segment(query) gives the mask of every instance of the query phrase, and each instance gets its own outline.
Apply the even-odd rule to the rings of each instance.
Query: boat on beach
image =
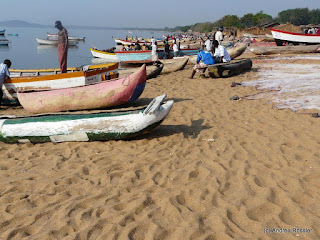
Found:
[[[170,112],[174,102],[172,100],[163,103],[167,95],[161,95],[152,100],[150,104],[145,108],[141,110],[135,110],[123,112],[110,112],[70,114],[57,114],[19,117],[17,116],[0,116],[0,141],[8,143],[32,143],[55,142],[77,142],[100,141],[115,140],[132,138],[144,134],[148,132],[160,124]]]
[[[5,29],[1,30],[0,31],[0,35],[4,35],[5,33]]]
[[[164,66],[162,71],[161,74],[166,74],[174,72],[181,70],[183,70],[187,64],[189,59],[188,57],[177,57],[179,58],[169,59],[165,59],[159,60]]]
[[[262,55],[281,54],[298,54],[311,53],[315,52],[319,49],[320,45],[320,44],[318,45],[305,45],[285,46],[249,46],[248,49],[253,53],[257,55]]]
[[[232,60],[233,59],[234,59],[240,56],[244,53],[247,48],[248,44],[247,43],[244,43],[240,44],[232,48],[228,48],[227,51],[229,54]],[[197,55],[193,56],[191,56],[190,55],[189,60],[192,64],[196,64],[197,59]]]
[[[282,46],[286,44],[301,45],[299,44],[311,45],[315,45],[320,44],[320,34],[316,35],[300,33],[296,33],[279,30],[271,28],[270,28],[272,35],[275,40],[275,41],[278,46]]]
[[[109,61],[118,61],[124,63],[148,63],[152,62],[152,57],[151,50],[143,51],[116,51],[113,53],[108,52],[95,49],[96,48],[90,48],[91,53],[94,57],[103,58]],[[198,53],[199,49],[181,49],[178,53],[182,56],[196,55]],[[165,55],[163,51],[159,50],[160,51],[157,51],[159,59],[163,59]],[[174,55],[173,50],[170,50],[169,58],[173,58]]]
[[[161,72],[163,68],[164,64],[160,64],[158,65],[152,65],[146,66],[147,77],[146,78],[147,80],[153,78],[157,77]],[[124,69],[118,69],[119,77],[124,77],[133,73],[136,72],[137,68],[126,68]]]
[[[58,40],[58,34],[48,33],[47,34],[47,38],[51,40]],[[83,41],[85,41],[85,37],[78,37],[68,36],[68,40]]]
[[[230,62],[211,65],[208,68],[209,76],[212,78],[225,78],[233,76],[239,74],[252,68],[252,63],[251,59],[243,59],[241,60],[235,60]]]
[[[48,113],[65,111],[76,110],[96,109],[112,107],[122,105],[137,100],[144,90],[146,83],[146,66],[144,65],[134,73],[128,76],[114,80],[99,82],[99,83],[83,86],[50,90],[39,90],[35,89],[24,91],[19,89],[17,95],[20,103],[28,112],[35,113]]]
[[[117,77],[118,63],[113,63],[108,66],[103,66],[100,68],[90,69],[90,67],[80,68],[72,72],[64,73],[54,72],[54,74],[32,75],[18,76],[16,77],[12,76],[4,81],[2,88],[4,94],[3,97],[2,102],[8,104],[18,104],[17,89],[22,88],[26,90],[29,89],[56,89],[74,87],[87,85],[105,81],[105,80]]]
[[[56,39],[57,40],[46,39],[36,38],[36,42],[37,40],[38,44],[45,45],[58,45],[58,40]],[[75,46],[77,45],[79,41],[77,40],[68,40],[68,45],[71,46]]]

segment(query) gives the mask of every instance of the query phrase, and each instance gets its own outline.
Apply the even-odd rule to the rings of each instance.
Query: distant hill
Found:
[[[19,20],[11,20],[9,21],[0,21],[0,26],[7,27],[29,27],[42,28],[46,28],[51,27],[53,26],[39,24],[31,23],[25,21]]]
[[[52,28],[54,27],[54,23],[51,25],[45,25],[41,24],[31,23],[25,21],[19,20],[12,20],[8,21],[0,21],[0,27],[21,27],[40,28]],[[121,28],[109,27],[100,27],[88,26],[66,25],[66,28],[77,29],[88,29],[107,30],[137,30],[156,31],[161,31],[164,29],[148,28],[131,28],[125,27]]]

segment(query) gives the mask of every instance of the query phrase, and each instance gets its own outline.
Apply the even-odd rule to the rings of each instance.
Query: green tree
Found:
[[[228,15],[224,16],[222,20],[224,28],[225,27],[238,27],[240,25],[240,21],[238,17],[235,15]]]
[[[283,11],[279,13],[277,18],[280,23],[284,23],[289,22],[294,25],[305,25],[309,24],[311,19],[311,15],[309,9],[307,8],[297,8],[295,9],[291,9]]]

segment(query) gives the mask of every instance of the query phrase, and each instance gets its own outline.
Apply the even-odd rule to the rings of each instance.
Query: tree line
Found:
[[[294,25],[320,24],[320,9],[309,10],[308,8],[297,8],[295,9],[290,9],[279,12],[277,18],[272,18],[272,16],[264,13],[265,12],[261,11],[255,14],[249,13],[240,18],[236,15],[226,15],[221,19],[215,22],[197,23],[193,25],[182,26],[178,26],[174,28],[169,28],[167,27],[163,30],[176,32],[177,31],[187,32],[189,30],[196,32],[201,32],[205,33],[210,32],[215,28],[222,26],[225,27],[233,27],[241,29],[256,26],[267,23],[272,22],[286,23],[288,22]]]

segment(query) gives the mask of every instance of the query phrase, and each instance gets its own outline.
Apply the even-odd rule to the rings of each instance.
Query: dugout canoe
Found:
[[[156,97],[145,109],[124,112],[102,113],[76,114],[66,114],[22,117],[10,116],[2,116],[0,119],[0,141],[8,143],[25,143],[29,142],[34,143],[51,142],[92,141],[100,141],[126,139],[138,136],[148,132],[160,124],[169,113],[173,105],[173,100],[163,103],[166,95]]]
[[[320,47],[320,43],[319,45],[306,45],[286,46],[249,46],[248,49],[253,53],[257,55],[262,55],[281,54],[295,54],[312,53],[318,51],[316,50]]]
[[[36,42],[37,40],[38,44],[43,45],[54,45],[54,46],[58,45],[58,40],[46,39],[36,38]],[[77,40],[68,40],[68,45],[71,46],[75,46],[77,45],[79,41]]]
[[[29,76],[42,76],[49,75],[60,74],[60,68],[37,69],[14,69],[10,68],[10,77]],[[78,71],[89,70],[105,68],[107,68],[114,71],[110,72],[114,75],[109,79],[117,78],[117,75],[116,75],[119,64],[117,63],[102,63],[100,64],[86,65],[78,67],[67,68],[67,73],[78,72]]]
[[[235,60],[227,63],[223,63],[211,65],[208,68],[209,76],[212,78],[224,78],[239,74],[252,68],[252,63],[251,59],[244,59],[242,60]]]
[[[161,74],[167,74],[173,72],[180,71],[178,70],[183,70],[187,64],[189,59],[188,57],[177,57],[179,58],[171,59],[165,59],[159,60],[163,65],[164,63],[163,71],[162,69]]]
[[[0,31],[0,35],[4,35],[5,33],[5,29],[1,30]]]
[[[247,48],[248,44],[246,43],[242,43],[244,44],[240,44],[237,46],[232,48],[228,48],[227,51],[229,54],[232,60],[233,59],[234,59],[240,56],[244,53]],[[189,57],[189,60],[192,64],[196,64],[197,56],[196,54],[195,56],[193,56]]]
[[[160,64],[158,65],[151,65],[146,67],[147,76],[146,78],[147,80],[153,78],[157,77],[161,72],[163,68],[164,64]],[[118,69],[119,77],[124,77],[133,73],[137,71],[137,68],[126,68],[124,69]]]
[[[104,65],[100,68],[90,69],[86,70],[79,68],[79,70],[77,71],[65,73],[60,73],[56,72],[52,75],[36,76],[28,76],[10,77],[10,79],[6,79],[3,84],[2,89],[4,93],[3,97],[2,102],[8,104],[18,104],[17,93],[17,89],[22,88],[26,90],[31,89],[56,89],[74,87],[88,85],[101,82],[110,79],[116,78],[117,76],[118,63],[111,63],[107,65]]]
[[[146,66],[144,65],[134,73],[122,78],[110,81],[106,81],[95,84],[84,86],[51,90],[37,91],[18,91],[17,95],[20,103],[28,112],[35,113],[49,113],[73,110],[80,110],[106,108],[117,106],[137,100],[145,88],[146,82]]]

